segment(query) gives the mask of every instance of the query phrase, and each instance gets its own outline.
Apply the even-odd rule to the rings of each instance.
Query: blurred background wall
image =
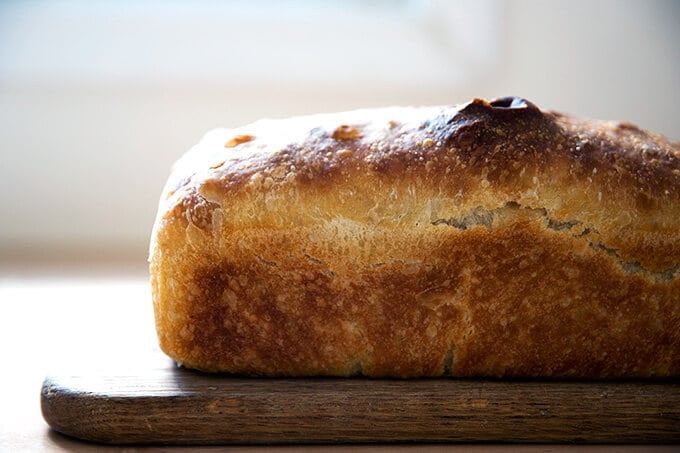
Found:
[[[523,96],[543,107],[601,119],[624,119],[680,140],[680,2],[674,1],[407,0],[339,1],[178,1],[6,1],[0,2],[0,262],[55,260],[128,260],[143,264],[160,191],[174,161],[210,128],[236,126],[261,118],[397,104],[457,104],[474,97]]]

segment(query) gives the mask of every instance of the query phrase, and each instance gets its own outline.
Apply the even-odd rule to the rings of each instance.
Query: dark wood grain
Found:
[[[107,443],[223,444],[367,442],[507,442],[671,443],[680,441],[680,383],[676,381],[628,382],[564,382],[436,379],[424,380],[312,379],[250,379],[202,374],[176,368],[159,368],[137,375],[94,374],[73,376],[61,375],[46,377],[42,390],[42,410],[45,419],[55,431],[86,440]]]

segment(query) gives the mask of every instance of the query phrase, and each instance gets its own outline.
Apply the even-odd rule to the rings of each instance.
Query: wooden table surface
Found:
[[[47,374],[83,367],[85,357],[89,368],[111,369],[111,364],[120,364],[121,370],[126,366],[135,367],[157,352],[147,280],[142,267],[138,264],[131,269],[99,270],[84,272],[32,272],[25,267],[15,271],[10,267],[0,265],[0,342],[3,359],[0,395],[0,452],[41,451],[45,452],[176,451],[214,452],[219,451],[280,451],[284,452],[305,451],[335,452],[420,451],[432,452],[453,451],[551,452],[570,451],[678,451],[678,446],[507,445],[363,445],[248,447],[116,447],[90,444],[65,437],[50,430],[42,418],[39,405],[41,383]]]

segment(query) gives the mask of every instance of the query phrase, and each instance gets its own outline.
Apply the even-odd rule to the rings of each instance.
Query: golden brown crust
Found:
[[[680,145],[627,124],[587,121],[541,110],[523,99],[506,98],[489,102],[478,99],[459,107],[397,108],[261,122],[235,130],[215,130],[176,164],[162,197],[151,245],[151,275],[157,327],[162,350],[186,366],[207,370],[264,375],[473,376],[547,376],[606,377],[680,376]]]

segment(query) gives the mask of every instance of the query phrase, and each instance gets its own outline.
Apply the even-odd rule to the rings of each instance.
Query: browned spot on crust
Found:
[[[225,143],[224,147],[227,148],[231,148],[236,146],[240,144],[249,142],[255,139],[255,137],[251,135],[244,134],[242,135],[238,135],[234,137]]]
[[[332,138],[336,140],[347,140],[356,139],[360,137],[360,133],[355,127],[348,125],[341,125],[334,130],[332,134]]]

